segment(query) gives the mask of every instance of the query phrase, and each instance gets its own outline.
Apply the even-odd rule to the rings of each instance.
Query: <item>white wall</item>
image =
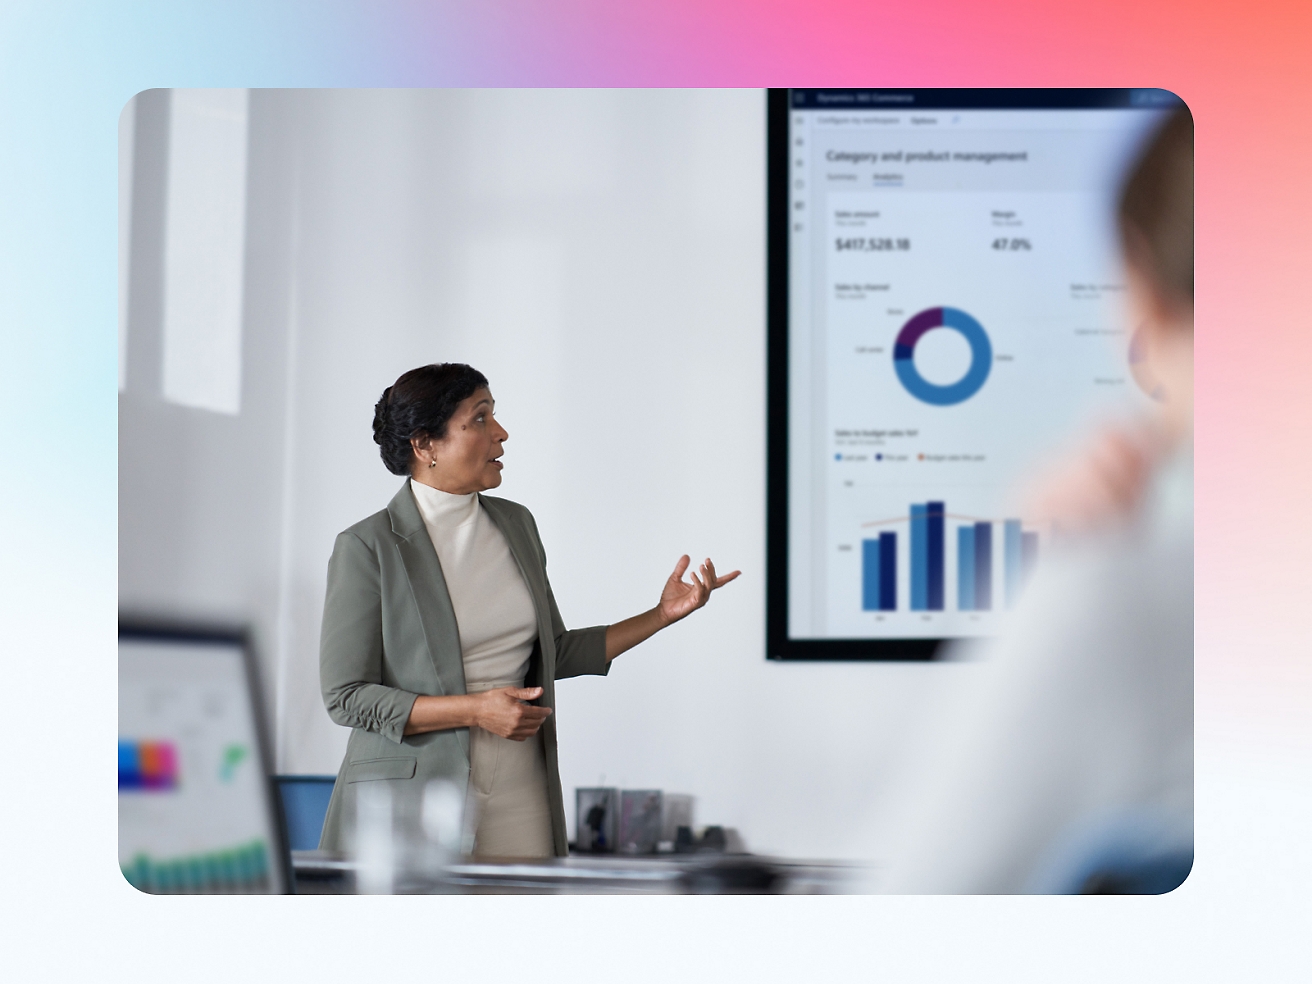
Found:
[[[502,493],[532,508],[546,543],[553,587],[567,622],[579,626],[613,621],[651,606],[680,552],[745,571],[704,610],[619,659],[608,678],[564,681],[558,690],[562,775],[568,804],[577,785],[656,787],[697,796],[697,821],[737,827],[751,849],[822,858],[876,854],[885,788],[903,760],[903,741],[932,690],[953,667],[904,664],[781,664],[766,662],[764,645],[765,109],[761,91],[498,91],[252,92],[242,414],[235,419],[161,404],[147,369],[129,373],[121,426],[121,582],[124,607],[236,617],[256,624],[282,772],[335,772],[347,737],[323,712],[317,681],[317,644],[326,564],[336,532],[384,506],[401,482],[383,468],[371,439],[372,403],[399,372],[430,361],[468,361],[488,375],[509,439]],[[152,132],[146,104],[139,105],[129,370],[148,363],[152,347],[151,240]]]

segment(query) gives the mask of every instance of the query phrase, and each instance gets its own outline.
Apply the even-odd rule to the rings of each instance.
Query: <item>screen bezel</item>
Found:
[[[784,661],[932,661],[939,658],[948,639],[899,638],[887,639],[835,638],[791,639],[788,635],[788,502],[789,180],[789,117],[795,91],[808,100],[830,99],[835,109],[1159,109],[1183,104],[1179,97],[1165,89],[767,89],[767,458],[766,629],[767,659]]]
[[[272,764],[271,748],[265,723],[259,683],[249,632],[244,629],[225,626],[187,624],[136,616],[120,617],[118,637],[120,642],[129,639],[189,644],[235,646],[240,650],[247,692],[250,703],[258,755],[263,776],[265,807],[270,833],[271,868],[279,882],[269,894],[294,894],[294,880],[285,825]]]

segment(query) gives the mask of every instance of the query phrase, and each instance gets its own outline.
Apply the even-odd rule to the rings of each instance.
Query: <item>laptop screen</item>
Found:
[[[281,842],[258,723],[247,652],[240,636],[123,629],[119,639],[119,737],[118,741],[119,859],[125,878],[139,890],[154,893],[280,893],[287,889]]]

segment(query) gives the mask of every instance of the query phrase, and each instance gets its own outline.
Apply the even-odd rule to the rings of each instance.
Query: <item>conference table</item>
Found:
[[[292,851],[292,863],[297,894],[352,894],[372,891],[411,894],[843,894],[858,891],[870,874],[870,868],[841,862],[787,859],[746,854],[707,854],[619,855],[577,854],[562,858],[486,861],[458,858],[420,870],[389,871],[381,885],[356,861],[339,854],[320,851]]]

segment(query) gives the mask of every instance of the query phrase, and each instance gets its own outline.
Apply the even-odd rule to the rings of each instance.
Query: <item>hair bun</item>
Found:
[[[380,456],[390,472],[397,475],[410,475],[415,461],[412,439],[442,440],[448,421],[460,403],[482,387],[487,388],[487,378],[470,366],[457,363],[442,363],[419,367],[403,374],[385,390],[375,406],[373,427],[375,443],[380,446]]]
[[[373,433],[375,443],[381,446],[386,438],[389,422],[390,398],[393,388],[389,385],[375,405],[375,412],[373,422]]]

